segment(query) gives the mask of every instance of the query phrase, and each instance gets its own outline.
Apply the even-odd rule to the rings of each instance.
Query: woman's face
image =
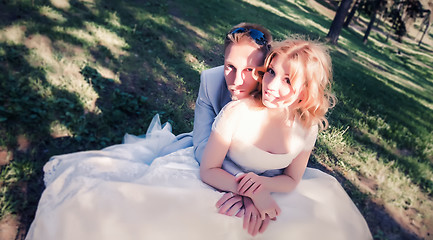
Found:
[[[268,68],[263,77],[262,88],[262,101],[265,106],[269,108],[279,108],[286,107],[292,104],[293,100],[289,101],[294,94],[294,90],[291,85],[292,79],[288,76],[291,76],[290,71],[290,63],[285,59],[287,58],[277,55],[272,59],[272,60]]]
[[[224,72],[225,79],[229,90],[234,100],[241,99],[249,96],[249,95],[257,86],[257,81],[253,77],[252,73],[254,68],[258,67],[263,65],[263,61],[265,56],[263,52],[260,51],[254,43],[247,41],[242,41],[237,43],[233,43],[228,46],[225,51]]]

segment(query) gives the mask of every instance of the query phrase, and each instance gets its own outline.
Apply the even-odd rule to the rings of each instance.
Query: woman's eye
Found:
[[[252,72],[253,70],[253,68],[248,68],[246,69],[248,72]]]
[[[291,82],[289,78],[285,78],[286,83],[290,85],[291,85]]]
[[[234,66],[232,65],[226,65],[226,68],[229,69],[234,69]]]

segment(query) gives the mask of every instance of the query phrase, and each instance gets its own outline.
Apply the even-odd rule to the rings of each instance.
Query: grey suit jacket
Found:
[[[195,158],[200,163],[206,145],[211,132],[211,128],[215,118],[223,107],[232,99],[229,91],[228,91],[224,76],[224,66],[220,66],[203,71],[201,75],[201,81],[198,96],[196,101],[193,134],[193,141]]]

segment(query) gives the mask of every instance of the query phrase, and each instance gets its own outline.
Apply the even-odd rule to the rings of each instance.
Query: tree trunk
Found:
[[[423,26],[424,24],[425,28],[418,44],[418,46],[421,46],[422,42],[423,39],[425,34],[428,32],[428,28],[430,27],[431,11],[429,10],[424,10],[423,14],[425,11],[426,13],[426,17],[425,15],[424,20],[422,24]],[[420,28],[420,32],[422,29],[423,28]],[[433,4],[432,5],[433,7]]]
[[[347,15],[349,9],[351,5],[353,0],[342,0],[334,18],[329,31],[326,38],[333,44],[337,44],[338,38],[341,32],[341,30],[343,26],[344,20]]]
[[[366,44],[372,28],[373,28],[374,24],[375,23],[378,10],[379,10],[383,0],[375,0],[374,5],[374,9],[372,11],[370,22],[368,26],[364,36],[363,39],[363,43]]]
[[[350,12],[347,17],[343,25],[344,28],[348,28],[349,25],[357,10],[358,9],[360,0],[356,0],[356,1]]]
[[[363,43],[366,44],[372,28],[376,19],[377,11],[377,9],[375,9],[372,14],[371,19],[364,36],[363,39]]]
[[[425,29],[418,44],[418,46],[421,46],[423,38],[426,33],[427,32],[430,25],[429,22],[425,25]]]

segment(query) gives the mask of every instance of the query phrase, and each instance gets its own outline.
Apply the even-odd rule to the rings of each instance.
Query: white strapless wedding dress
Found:
[[[180,239],[234,239],[321,239],[340,240],[355,239],[372,239],[368,226],[357,208],[335,178],[316,169],[307,168],[302,180],[293,192],[286,194],[273,194],[282,211],[276,221],[272,221],[265,232],[252,237],[242,227],[242,219],[218,214],[215,204],[223,194],[203,183],[199,177],[199,166],[194,158],[193,147],[184,148],[170,154],[160,157],[163,147],[177,141],[168,125],[162,129],[159,124],[159,118],[155,118],[145,139],[127,136],[125,144],[115,145],[99,151],[90,151],[54,156],[44,167],[46,188],[42,194],[35,217],[27,235],[26,240],[99,240]],[[273,154],[256,154],[261,150],[251,145],[241,147],[242,151],[256,152],[251,156],[266,156],[267,160],[272,161]]]

